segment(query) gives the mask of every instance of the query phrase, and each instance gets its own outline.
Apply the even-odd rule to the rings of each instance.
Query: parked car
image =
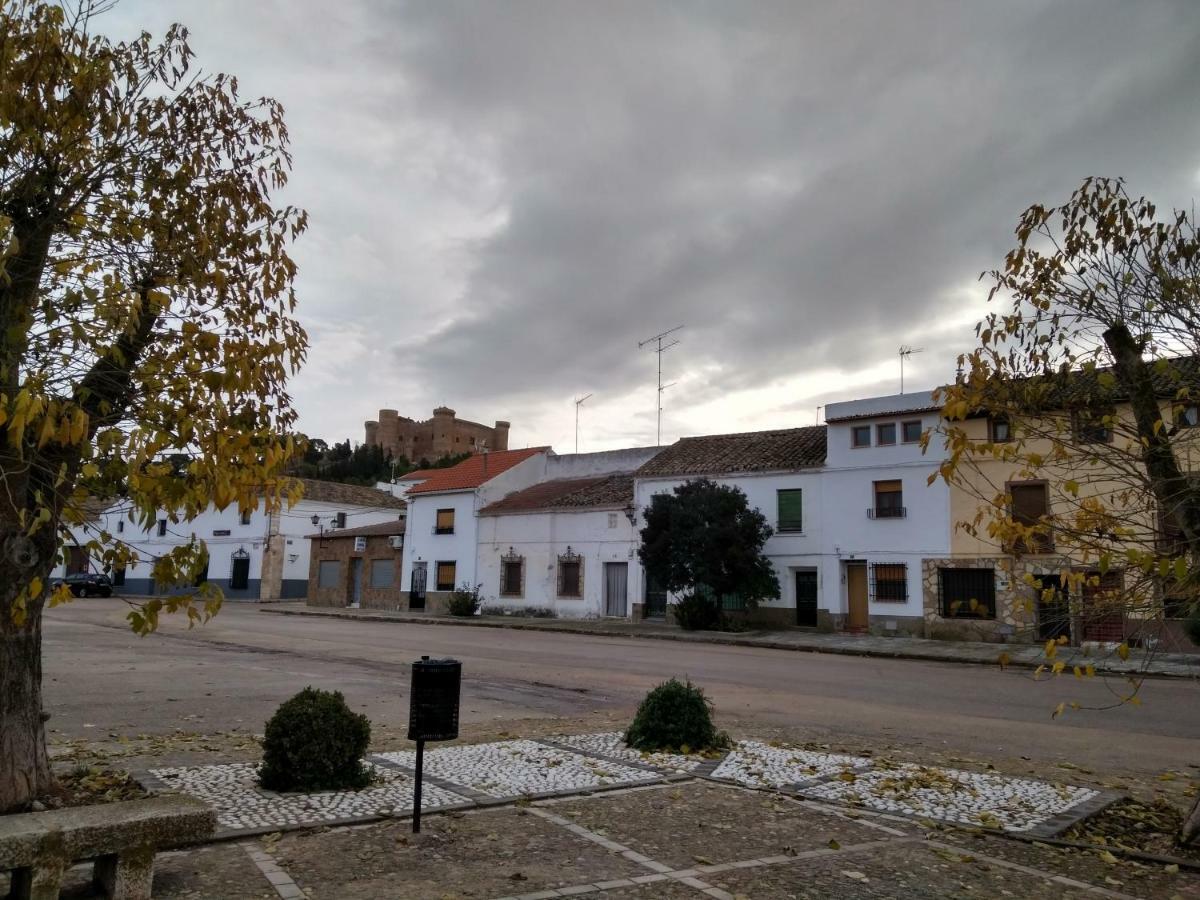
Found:
[[[71,593],[76,597],[88,597],[92,596],[111,597],[113,592],[113,587],[109,576],[99,573],[73,573],[53,583],[55,588],[63,584],[67,585]]]

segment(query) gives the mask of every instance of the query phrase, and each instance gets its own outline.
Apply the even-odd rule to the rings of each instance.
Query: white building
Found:
[[[639,537],[633,520],[633,477],[631,472],[545,481],[509,495],[480,509],[477,571],[487,610],[533,614],[545,612],[564,618],[628,617],[630,610],[630,564],[635,555]]]
[[[428,477],[408,487],[405,494],[409,504],[408,529],[405,539],[402,590],[409,593],[410,608],[442,605],[453,588],[478,586],[488,604],[499,598],[499,583],[491,542],[482,551],[479,511],[502,498],[545,481],[567,478],[581,478],[631,471],[658,452],[658,448],[642,448],[587,454],[556,455],[547,447],[476,454],[452,468],[428,471]],[[485,557],[490,580],[484,582],[480,557]]]
[[[195,538],[204,542],[210,555],[206,579],[219,585],[227,599],[273,599],[306,597],[309,568],[309,542],[305,537],[321,529],[350,528],[395,520],[405,514],[405,502],[373,488],[303,479],[303,498],[273,515],[267,512],[265,500],[260,500],[256,508],[242,515],[236,506],[218,510],[212,506],[188,522],[173,522],[167,510],[159,512],[153,525],[145,531],[131,520],[128,503],[117,502],[82,529],[76,529],[76,547],[64,547],[65,564],[56,569],[55,576],[98,566],[87,558],[84,545],[106,531],[117,541],[128,544],[140,560],[126,569],[109,573],[118,594],[155,594],[172,588],[155,584],[151,574],[155,559]]]
[[[948,555],[951,530],[948,490],[943,482],[926,483],[943,458],[940,446],[922,454],[919,435],[937,423],[939,412],[929,392],[836,403],[826,407],[826,426],[681,439],[635,473],[635,503],[640,521],[654,494],[670,491],[688,480],[703,477],[740,488],[776,531],[764,548],[780,583],[781,599],[761,604],[755,618],[783,625],[836,629],[923,632],[921,560]],[[647,582],[635,558],[633,576],[636,589],[635,616],[664,616],[668,597]]]

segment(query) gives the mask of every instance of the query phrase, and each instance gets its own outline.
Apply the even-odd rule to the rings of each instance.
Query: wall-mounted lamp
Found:
[[[628,503],[624,508],[623,512],[631,525],[636,527],[637,521],[637,515],[636,510],[632,503]]]

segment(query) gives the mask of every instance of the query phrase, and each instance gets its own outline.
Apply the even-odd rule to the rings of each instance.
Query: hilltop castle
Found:
[[[508,449],[509,421],[496,421],[494,428],[473,422],[457,419],[455,410],[445,407],[433,409],[433,417],[422,422],[399,416],[395,409],[380,409],[378,419],[365,422],[365,440],[368,445],[378,445],[395,457],[402,456],[415,463],[423,459],[432,462],[449,456],[482,451],[500,451]]]

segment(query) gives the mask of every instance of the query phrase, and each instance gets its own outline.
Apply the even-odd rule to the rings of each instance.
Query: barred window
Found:
[[[877,563],[871,565],[871,595],[876,601],[899,602],[904,602],[908,599],[907,564],[885,563]]]
[[[523,558],[512,558],[502,560],[501,583],[500,596],[513,597],[521,597],[523,592]]]
[[[436,565],[436,590],[441,591],[454,591],[456,582],[456,562],[452,561],[439,561]]]
[[[558,597],[580,597],[582,582],[582,560],[576,556],[571,559],[560,559],[558,566]]]
[[[437,509],[436,516],[435,533],[441,535],[454,533],[454,527],[455,511],[453,508]]]
[[[947,618],[995,619],[995,571],[991,568],[939,568],[939,602],[940,614]]]

